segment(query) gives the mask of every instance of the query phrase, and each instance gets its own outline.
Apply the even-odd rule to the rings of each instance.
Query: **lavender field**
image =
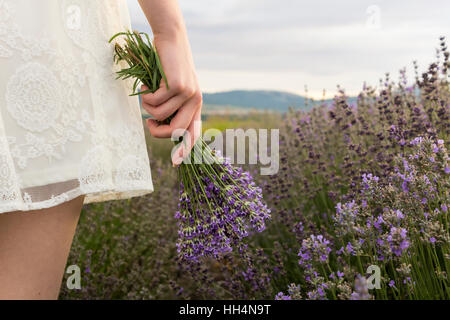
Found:
[[[368,86],[361,91],[355,104],[349,104],[343,89],[330,105],[317,103],[309,112],[290,110],[274,123],[274,118],[263,116],[251,120],[251,127],[280,127],[280,171],[274,176],[259,176],[256,166],[246,167],[261,187],[272,216],[265,231],[247,237],[243,252],[232,251],[217,259],[208,258],[196,263],[179,260],[176,247],[178,229],[174,215],[177,210],[179,189],[176,170],[160,154],[170,154],[170,148],[149,138],[149,153],[151,157],[155,192],[145,197],[85,205],[67,265],[77,264],[82,270],[81,290],[68,290],[64,280],[60,299],[378,299],[450,299],[450,214],[450,168],[448,162],[450,123],[449,51],[441,37],[436,61],[423,71],[416,67],[416,83],[407,83],[405,71],[400,71],[400,80],[394,81],[388,73],[376,89]],[[372,265],[380,270],[379,288],[368,288],[367,270]]]

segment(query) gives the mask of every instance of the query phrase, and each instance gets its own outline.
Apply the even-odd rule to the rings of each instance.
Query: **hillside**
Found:
[[[204,93],[203,96],[204,104],[214,106],[229,106],[235,108],[253,109],[262,110],[270,110],[282,112],[287,111],[289,107],[300,108],[306,108],[305,98],[302,96],[290,93],[277,91],[253,90],[234,90],[230,91],[213,93]]]
[[[296,109],[309,109],[314,104],[320,103],[320,101],[313,102],[309,101],[303,96],[291,93],[279,91],[259,90],[235,90],[231,91],[211,93],[203,93],[203,101],[204,103],[203,114],[230,114],[246,114],[252,110],[259,111],[287,112],[290,106]],[[348,103],[354,103],[356,100],[355,96],[348,99]],[[327,99],[325,103],[331,103],[333,99]]]

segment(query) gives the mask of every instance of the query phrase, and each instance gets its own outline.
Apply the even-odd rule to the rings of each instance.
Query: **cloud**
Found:
[[[424,66],[433,60],[439,35],[450,36],[447,12],[450,8],[450,3],[444,0],[426,1],[374,1],[356,0],[342,1],[322,0],[310,1],[288,0],[181,0],[180,2],[187,26],[202,87],[207,91],[239,88],[283,89],[300,93],[306,83],[313,93],[320,93],[324,87],[330,93],[335,92],[336,84],[340,84],[350,92],[357,92],[365,80],[375,85],[385,72],[397,73],[400,68],[410,65],[414,59]],[[145,17],[140,11],[136,1],[128,0],[133,23],[136,28],[149,31]],[[240,78],[234,80],[232,75]]]

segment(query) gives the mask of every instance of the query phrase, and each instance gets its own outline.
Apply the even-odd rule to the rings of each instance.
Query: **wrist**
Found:
[[[161,41],[176,41],[185,37],[186,35],[186,31],[184,27],[185,26],[177,25],[173,25],[160,31],[158,30],[153,30],[153,33],[155,40]]]

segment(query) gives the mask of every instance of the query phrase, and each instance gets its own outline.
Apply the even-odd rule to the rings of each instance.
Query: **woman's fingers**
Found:
[[[199,138],[201,134],[201,109],[198,109],[195,114],[193,120],[189,126],[187,130],[189,132],[190,136],[190,142],[189,149],[192,149],[195,143]],[[190,150],[185,150],[188,152],[183,155],[186,157]]]
[[[181,95],[185,97],[186,99],[191,97],[195,92],[195,87],[188,86],[184,85],[180,82],[175,82],[169,83],[169,88],[168,90],[165,81],[161,81],[160,87],[153,93],[142,94],[143,101],[148,104],[154,106],[158,106],[164,103],[174,96]],[[144,84],[141,88],[142,92],[148,90],[148,86],[147,88]]]
[[[192,119],[189,115],[189,112],[186,112],[186,110],[183,106],[169,124],[162,124],[156,120],[152,119],[148,119],[147,121],[150,132],[154,137],[159,138],[168,138],[172,137],[172,133],[176,130],[186,130],[189,124]]]
[[[168,90],[164,81],[161,81],[160,87],[153,93],[142,94],[142,101],[147,104],[155,106],[157,106],[165,102],[177,94],[178,93],[174,90]],[[142,92],[150,89],[146,86],[144,84],[141,88]]]
[[[165,85],[159,89],[153,94],[149,93],[142,96],[143,108],[152,115],[155,119],[160,121],[164,120],[174,113],[178,109],[188,100],[193,97],[196,92],[195,88],[191,88],[183,87],[182,85],[174,83],[168,91]],[[143,90],[147,88],[146,86],[143,86]]]
[[[172,162],[174,166],[180,165],[185,157],[187,157],[194,146],[195,142],[197,141],[201,134],[201,127],[200,123],[201,119],[201,107],[196,112],[187,130],[189,139],[189,144],[181,143],[180,142],[179,147],[172,156]]]
[[[171,127],[169,125],[161,124],[156,120],[152,119],[147,119],[147,125],[152,136],[158,138],[167,138],[171,137],[171,135],[170,130],[167,130],[167,127]]]
[[[201,93],[196,94],[190,99],[180,108],[175,116],[171,121],[170,124],[161,124],[156,120],[152,119],[148,119],[147,122],[150,132],[154,137],[161,138],[169,138],[172,136],[172,132],[178,129],[186,130],[189,126],[194,116],[199,109],[201,109]]]
[[[155,106],[144,103],[143,108],[158,121],[162,121],[166,119],[170,116],[184,104],[187,100],[184,95],[178,95],[173,97],[164,103],[158,106]]]

